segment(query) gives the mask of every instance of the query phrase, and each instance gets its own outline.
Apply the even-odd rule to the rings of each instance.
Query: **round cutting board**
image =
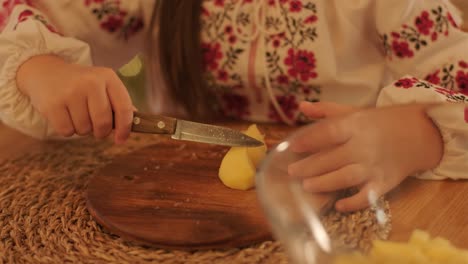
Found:
[[[218,177],[218,170],[222,159],[228,148],[219,146],[171,140],[166,140],[159,143],[119,157],[96,173],[89,183],[87,193],[87,204],[90,212],[97,222],[113,233],[133,241],[162,248],[175,249],[212,249],[245,246],[271,239],[269,226],[257,200],[255,190],[241,191],[228,188],[222,184]]]

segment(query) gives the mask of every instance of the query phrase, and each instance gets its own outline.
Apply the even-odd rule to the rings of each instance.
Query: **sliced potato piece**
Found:
[[[414,230],[408,242],[394,242],[375,240],[368,256],[354,252],[350,254],[344,254],[339,256],[334,259],[333,264],[351,264],[358,263],[381,264],[441,264],[449,263],[454,264],[463,264],[468,263],[468,250],[461,249],[457,248],[444,238],[438,237],[432,239],[427,232],[419,230]]]
[[[410,244],[377,240],[373,242],[373,247],[370,253],[371,259],[373,259],[376,264],[379,261],[385,260],[389,263],[427,263],[427,258],[418,246]]]
[[[416,229],[418,230],[414,230],[411,236],[410,235],[409,243],[420,247],[423,248],[430,242],[430,235],[426,232]]]
[[[267,149],[265,144],[263,146],[257,147],[247,148],[247,152],[255,167],[258,167],[265,156],[266,154]],[[249,136],[258,140],[264,143],[265,143],[264,138],[264,134],[263,136],[255,124],[251,124],[248,128],[244,133]]]
[[[250,159],[247,152],[247,148],[243,147],[233,147],[227,152],[222,161],[219,171],[219,177],[224,185],[231,188],[241,190],[248,190],[254,186],[254,181],[255,177],[256,169],[254,165]]]
[[[255,184],[255,179],[256,169],[259,165],[261,161],[265,156],[266,152],[266,147],[264,144],[263,146],[250,148],[244,147],[234,147],[229,150],[224,157],[221,163],[219,171],[219,177],[224,184],[232,189],[245,190],[251,189]],[[260,132],[255,124],[250,126],[244,133],[247,135],[264,142],[264,137]]]

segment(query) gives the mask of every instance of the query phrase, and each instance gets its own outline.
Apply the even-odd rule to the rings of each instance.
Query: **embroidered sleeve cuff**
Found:
[[[0,119],[6,124],[28,135],[38,138],[44,138],[54,136],[54,134],[43,117],[36,111],[30,103],[29,99],[18,90],[16,84],[16,74],[19,67],[30,58],[37,55],[50,54],[57,55],[71,63],[76,63],[84,65],[92,65],[89,46],[85,43],[75,39],[63,37],[58,34],[51,31],[49,27],[42,22],[33,19],[29,19],[17,25],[14,30],[5,30],[0,37]],[[18,9],[14,12],[21,12],[25,10]]]
[[[441,103],[438,105],[430,108],[427,112],[428,115],[439,129],[443,138],[444,144],[444,153],[441,162],[435,169],[418,174],[413,176],[418,178],[438,180],[450,178],[451,179],[464,179],[468,178],[468,138],[468,97],[462,93],[458,93],[448,89],[442,88],[409,76],[407,76],[382,89],[377,102],[377,107],[388,106],[398,104],[423,103]]]
[[[456,102],[463,101],[468,99],[465,95],[440,87],[434,85],[428,82],[420,80],[411,76],[406,76],[394,82],[390,85],[382,89],[377,100],[377,107],[398,104],[421,103]]]
[[[416,177],[424,179],[468,179],[468,104],[457,103],[455,104],[445,104],[433,107],[427,111],[428,114],[441,131],[444,143],[444,154],[439,166],[432,170],[428,171],[416,176]]]

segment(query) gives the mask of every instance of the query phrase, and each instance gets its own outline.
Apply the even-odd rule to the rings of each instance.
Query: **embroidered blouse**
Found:
[[[298,110],[298,103],[303,100],[312,101],[328,101],[359,106],[383,106],[419,102],[443,103],[426,111],[440,130],[446,147],[440,166],[417,176],[426,179],[468,178],[468,109],[465,104],[468,100],[468,34],[459,29],[461,19],[457,10],[446,0],[343,0],[339,1],[319,0],[204,0],[201,17],[203,64],[206,80],[214,92],[225,115],[255,122],[282,122],[293,124],[304,118]],[[33,55],[54,54],[72,63],[105,66],[117,69],[142,50],[155,0],[0,0],[0,118],[6,124],[34,137],[43,138],[55,135],[46,120],[32,107],[28,98],[18,91],[15,80],[17,68]],[[176,112],[178,108],[168,97],[162,81],[156,91],[148,91],[147,99],[154,112]],[[152,73],[160,77],[160,72]]]

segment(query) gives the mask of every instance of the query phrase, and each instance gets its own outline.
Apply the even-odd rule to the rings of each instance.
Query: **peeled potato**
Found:
[[[221,163],[219,171],[219,177],[223,183],[225,185],[231,188],[241,190],[248,190],[254,186],[254,181],[256,169],[249,156],[247,152],[247,148],[243,147],[232,147],[226,154]]]
[[[459,249],[452,245],[448,240],[438,237],[432,239],[428,233],[420,230],[414,230],[407,244],[403,242],[382,241],[378,240],[374,241],[372,248],[368,256],[357,252],[341,255],[335,258],[333,264],[360,264],[364,263],[375,264],[391,264],[395,263],[402,264],[443,264],[447,263],[456,264],[461,264],[468,263],[468,250]]]
[[[263,159],[265,157],[266,153],[267,150],[266,145],[261,145],[263,146],[257,147],[247,148],[247,152],[255,167],[258,167],[260,163]],[[255,124],[251,124],[248,128],[244,133],[249,136],[258,140],[264,143],[264,135],[262,135]]]
[[[430,243],[430,236],[428,233],[421,230],[414,230],[410,237],[409,242],[409,243],[417,246],[421,248],[425,248],[426,246],[426,245]]]
[[[264,157],[266,153],[266,147],[264,144],[263,146],[251,148],[243,147],[232,147],[225,155],[221,163],[219,171],[219,177],[223,184],[232,189],[247,190],[255,186],[255,181],[256,168]],[[251,125],[244,133],[247,135],[264,142],[264,137],[255,125]]]
[[[428,259],[419,249],[416,245],[409,244],[405,243],[392,242],[388,241],[374,241],[372,249],[370,253],[371,259],[378,261],[384,260],[389,263],[427,263]]]

